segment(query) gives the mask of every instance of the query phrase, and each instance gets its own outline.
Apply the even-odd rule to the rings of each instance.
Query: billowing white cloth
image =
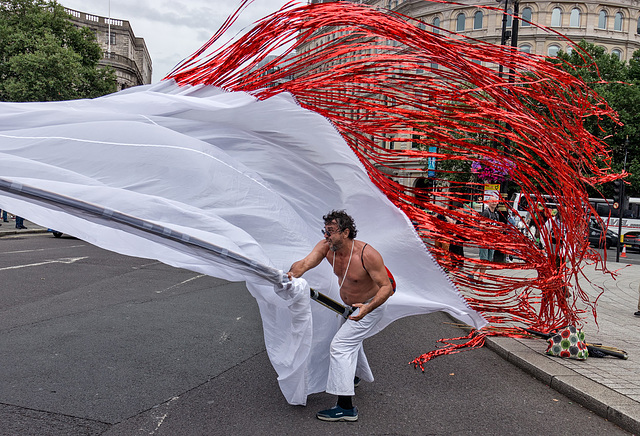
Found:
[[[266,346],[286,400],[293,404],[306,404],[306,395],[326,389],[329,343],[340,325],[337,315],[308,299],[308,286],[303,279],[284,298],[273,292],[278,270],[287,271],[292,262],[305,256],[321,237],[322,215],[333,209],[345,209],[355,218],[360,238],[375,246],[396,278],[397,290],[375,332],[399,317],[444,310],[462,321],[479,328],[486,324],[484,319],[471,309],[438,267],[404,215],[370,181],[362,165],[328,121],[313,112],[301,109],[286,93],[261,102],[244,93],[228,93],[212,87],[178,87],[172,81],[130,89],[98,99],[48,103],[0,103],[0,207],[42,225],[75,236],[103,248],[128,255],[157,259],[167,264],[234,281],[244,281],[257,300],[262,316]],[[338,300],[338,285],[327,262],[304,275],[312,287]],[[257,268],[232,262],[226,255],[227,251],[243,256],[275,274],[256,273]],[[96,215],[55,201],[61,197],[72,202],[77,200],[103,212]],[[53,193],[53,201],[26,195],[23,186]],[[194,239],[223,249],[218,254],[186,243]],[[114,220],[114,213],[141,220],[142,228]]]

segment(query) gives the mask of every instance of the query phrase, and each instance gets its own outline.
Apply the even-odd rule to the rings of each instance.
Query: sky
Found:
[[[153,83],[157,83],[180,61],[194,52],[208,41],[229,15],[235,11],[241,0],[58,0],[64,7],[96,15],[108,17],[110,12],[111,18],[129,21],[135,35],[144,39],[152,60],[153,70]],[[229,39],[244,27],[250,27],[253,22],[276,11],[289,0],[255,0],[241,15],[236,24],[228,33]],[[296,0],[301,4],[306,4],[307,0]]]

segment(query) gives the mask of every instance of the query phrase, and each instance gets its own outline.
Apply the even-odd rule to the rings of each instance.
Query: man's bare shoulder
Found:
[[[326,240],[320,240],[315,246],[312,251],[312,253],[321,254],[322,256],[326,256],[329,250],[329,245]]]
[[[381,255],[374,247],[367,243],[362,242],[361,256],[365,264],[369,265],[370,264],[378,265],[383,264],[383,260]]]

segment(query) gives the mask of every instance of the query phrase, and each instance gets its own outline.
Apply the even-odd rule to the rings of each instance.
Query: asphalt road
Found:
[[[425,374],[407,364],[415,357],[436,347],[436,340],[463,334],[441,313],[401,319],[364,344],[377,382],[358,386],[356,401],[361,413],[357,423],[327,423],[315,419],[315,411],[333,405],[334,398],[325,394],[310,395],[307,407],[289,406],[283,399],[265,351],[257,306],[242,283],[231,283],[166,266],[152,260],[127,257],[110,253],[73,238],[54,239],[51,235],[26,235],[0,238],[3,254],[0,264],[0,435],[280,435],[360,434],[365,435],[529,435],[541,432],[563,435],[582,433],[616,435],[628,433],[562,396],[485,348],[435,359],[427,364]]]

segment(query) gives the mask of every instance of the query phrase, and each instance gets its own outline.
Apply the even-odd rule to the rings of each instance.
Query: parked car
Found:
[[[62,236],[62,233],[58,231],[51,229],[47,229],[47,231],[52,233],[54,237],[59,238]]]
[[[629,249],[640,251],[640,232],[627,232],[624,236],[624,245]]]
[[[588,238],[590,245],[600,248],[607,248],[616,246],[617,242],[617,234],[612,231],[607,229],[606,234],[604,240],[601,239],[603,231],[601,226],[599,222],[595,218],[591,218],[589,224],[588,234]]]

